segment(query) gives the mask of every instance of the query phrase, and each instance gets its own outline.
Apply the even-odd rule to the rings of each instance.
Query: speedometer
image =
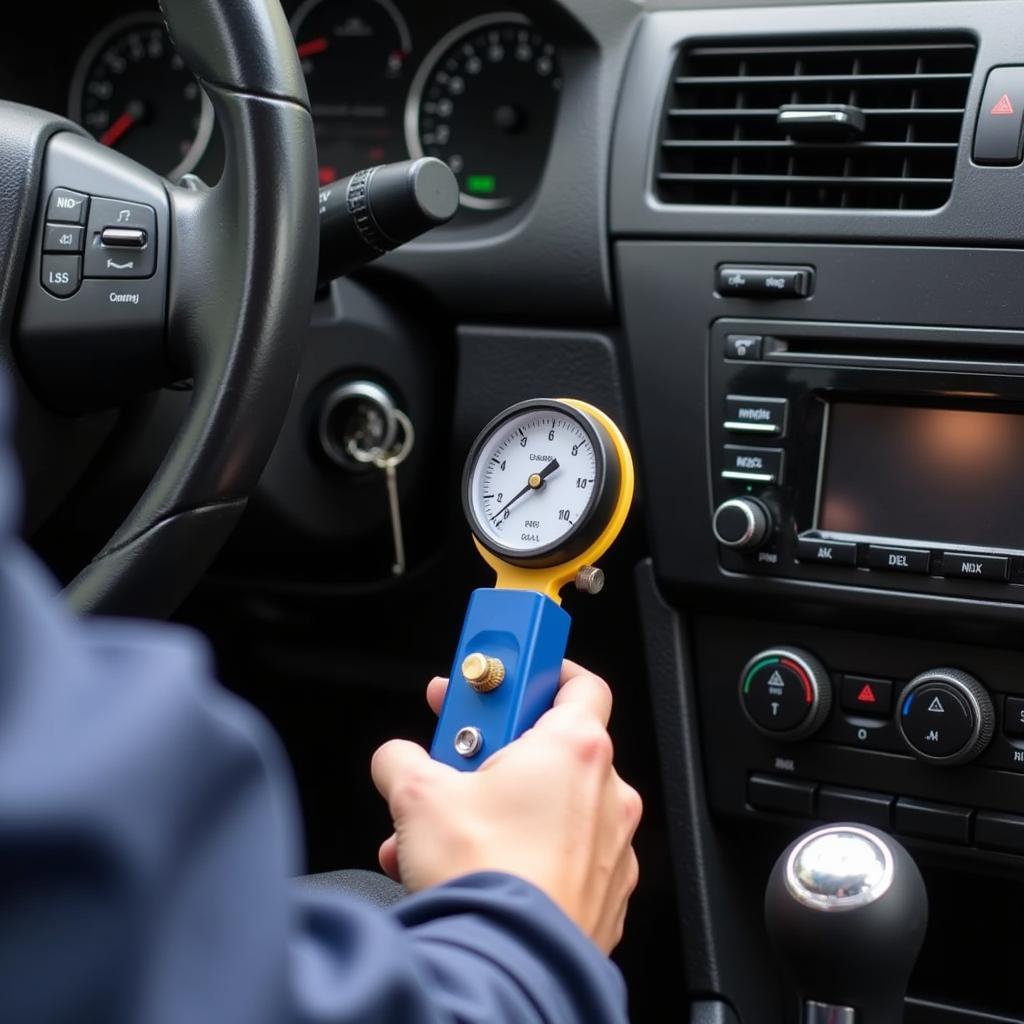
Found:
[[[173,180],[194,169],[209,142],[215,121],[211,103],[171,43],[161,18],[154,13],[138,12],[112,22],[97,34],[84,51],[74,73],[69,104],[70,116],[102,142]]]
[[[482,210],[497,210],[517,205],[530,195],[540,180],[552,136],[562,81],[556,48],[518,14],[492,14],[466,23],[445,37],[427,55],[412,84],[405,117],[406,141],[412,156],[434,156],[446,161],[459,180],[463,205]]]
[[[368,165],[394,161],[404,157],[401,136],[401,114],[406,85],[405,68],[413,46],[407,22],[393,0],[304,0],[290,21],[309,94],[317,141],[320,184],[324,185]]]

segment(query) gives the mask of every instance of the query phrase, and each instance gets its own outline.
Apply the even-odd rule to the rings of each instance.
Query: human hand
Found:
[[[543,890],[606,954],[620,941],[628,900],[638,881],[638,862],[631,844],[643,810],[640,795],[620,778],[613,766],[613,748],[607,729],[613,698],[605,681],[566,660],[554,705],[530,730],[486,760],[476,772],[464,773],[432,760],[422,746],[394,739],[376,751],[371,766],[373,781],[389,806],[396,831],[380,848],[381,867],[413,892],[477,871],[502,871],[521,877]],[[427,701],[437,714],[443,700],[448,680],[434,678],[428,686]]]

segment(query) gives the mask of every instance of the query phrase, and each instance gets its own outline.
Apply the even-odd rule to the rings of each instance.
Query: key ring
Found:
[[[357,461],[362,464],[373,465],[381,469],[396,468],[408,457],[415,443],[415,430],[409,417],[402,410],[395,408],[392,413],[401,431],[401,442],[386,454],[379,447],[365,451],[358,448],[354,441],[349,442],[349,454]]]

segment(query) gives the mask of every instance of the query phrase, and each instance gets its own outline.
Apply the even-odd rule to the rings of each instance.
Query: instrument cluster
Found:
[[[530,197],[542,175],[554,128],[563,78],[557,45],[520,10],[479,11],[479,4],[433,8],[403,0],[294,0],[285,6],[306,80],[316,131],[320,181],[323,185],[363,167],[427,154],[445,160],[459,179],[462,206],[476,213],[512,209]],[[51,78],[37,61],[31,66],[40,80],[34,95],[10,61],[10,83],[0,71],[3,95],[63,112],[102,141],[174,180],[193,171],[208,180],[217,177],[224,155],[210,102],[175,50],[154,7],[129,10],[109,0],[91,6],[92,16],[79,15],[81,38],[73,53],[52,57],[52,70],[71,69],[63,104]]]

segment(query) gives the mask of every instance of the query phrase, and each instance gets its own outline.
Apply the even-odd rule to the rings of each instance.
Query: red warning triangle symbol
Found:
[[[859,693],[857,699],[859,703],[876,703],[876,697],[870,684],[865,684]]]
[[[1004,93],[991,110],[992,115],[1002,116],[1013,115],[1014,109],[1008,94]]]

